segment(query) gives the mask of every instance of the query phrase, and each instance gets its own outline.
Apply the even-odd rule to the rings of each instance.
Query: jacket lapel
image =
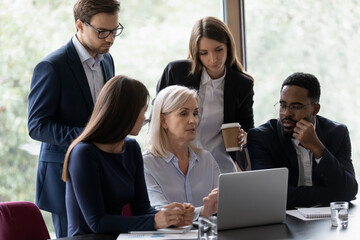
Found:
[[[315,118],[316,124],[316,129],[315,127],[316,134],[319,140],[324,144],[325,142],[325,137],[323,133],[320,125],[318,119],[318,117]],[[313,162],[313,169],[318,165],[316,161],[315,162],[315,158],[314,155],[312,160]]]
[[[92,112],[94,105],[86,75],[79,57],[74,46],[72,42],[72,40],[70,40],[67,45],[67,52],[68,56],[69,66],[74,75],[75,80],[78,84],[81,90],[89,111]]]
[[[192,87],[196,89],[198,92],[200,87],[201,82],[202,70],[199,74],[195,75],[194,76],[193,78],[189,78],[187,82],[186,80],[186,84],[183,84],[186,86],[191,88]]]
[[[326,140],[321,128],[318,117],[316,117],[316,129],[315,129],[317,136],[322,143],[325,143],[325,139]]]
[[[235,92],[236,86],[234,86],[234,82],[232,76],[232,69],[228,67],[226,69],[226,73],[224,81],[224,111],[224,118],[223,122],[226,123],[233,121],[232,119],[236,119],[235,112],[236,111],[231,111],[231,109],[236,109],[236,98],[237,100],[236,94],[236,90]]]
[[[105,53],[104,58],[100,63],[104,74],[104,84],[114,76],[114,69],[109,66],[113,66],[113,64],[111,56],[107,56]],[[109,67],[104,67],[107,66]]]
[[[299,171],[298,168],[298,161],[296,151],[294,147],[290,138],[284,136],[283,131],[282,125],[281,124],[280,119],[278,119],[277,124],[278,139],[280,140],[280,148],[284,148],[282,150],[285,154],[285,160],[284,158],[285,164],[288,164],[289,171],[292,173],[288,175],[291,176],[290,182],[291,180],[294,183],[293,181],[297,182],[294,184],[297,184]]]

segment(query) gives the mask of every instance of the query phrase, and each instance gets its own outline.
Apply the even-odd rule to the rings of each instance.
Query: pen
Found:
[[[168,208],[160,207],[161,206],[156,206],[155,209],[159,211],[164,211],[168,210]]]

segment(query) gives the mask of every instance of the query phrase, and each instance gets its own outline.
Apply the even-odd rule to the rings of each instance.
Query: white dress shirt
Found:
[[[218,164],[222,173],[232,172],[236,172],[236,167],[230,155],[226,151],[221,131],[221,126],[223,122],[224,108],[224,86],[226,71],[223,76],[217,79],[211,79],[204,67],[203,66],[201,80],[199,91],[199,123],[196,140],[196,145],[211,152]]]
[[[216,162],[209,151],[202,150],[198,153],[196,153],[189,147],[189,165],[187,173],[185,175],[180,169],[177,157],[172,153],[167,157],[155,157],[152,153],[148,151],[143,154],[144,166],[144,173],[150,201],[152,206],[156,207],[165,205],[174,202],[178,202],[182,203],[187,202],[195,206],[195,212],[194,221],[198,218],[203,202],[203,197],[207,196],[214,188],[218,187],[218,177],[220,173],[220,170]]]
[[[92,97],[94,104],[104,84],[104,76],[102,68],[100,64],[100,62],[104,59],[103,54],[97,54],[95,58],[94,59],[80,42],[76,36],[75,34],[72,39],[72,41],[79,57],[84,69],[88,82]]]

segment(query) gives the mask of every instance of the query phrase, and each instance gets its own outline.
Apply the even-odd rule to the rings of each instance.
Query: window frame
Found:
[[[235,41],[237,52],[238,58],[242,64],[245,70],[247,70],[246,41],[245,13],[245,0],[223,0],[223,11],[224,21],[230,29],[233,35]]]

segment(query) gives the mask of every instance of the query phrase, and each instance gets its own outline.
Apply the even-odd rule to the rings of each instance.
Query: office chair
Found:
[[[127,204],[123,207],[122,211],[122,215],[125,216],[132,216],[131,209],[130,210],[130,206],[131,205]]]
[[[49,233],[45,224],[44,220],[38,207],[34,203],[30,202],[20,201],[15,202],[0,202],[0,240],[18,240],[22,239],[31,240],[43,240],[50,239]]]

